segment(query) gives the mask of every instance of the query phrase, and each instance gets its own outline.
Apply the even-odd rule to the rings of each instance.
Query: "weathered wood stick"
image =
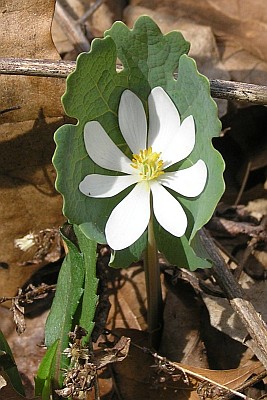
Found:
[[[200,232],[200,238],[203,245],[210,256],[210,257],[213,262],[213,270],[219,285],[224,292],[234,310],[248,331],[248,338],[246,341],[251,349],[267,370],[267,327],[265,323],[252,305],[251,302],[245,299],[242,289],[235,279],[216,247],[212,239],[203,228]]]
[[[74,61],[62,61],[42,60],[11,58],[0,58],[0,74],[14,75],[37,76],[45,77],[66,78],[68,74],[74,71],[76,64]],[[233,100],[258,104],[267,104],[267,86],[263,86],[239,82],[235,82],[219,80],[210,80],[211,94],[214,98]],[[119,71],[122,67],[118,65],[117,70]]]

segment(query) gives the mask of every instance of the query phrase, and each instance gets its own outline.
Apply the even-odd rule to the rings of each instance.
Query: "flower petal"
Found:
[[[194,147],[195,143],[195,129],[194,120],[192,115],[191,115],[184,119],[180,127],[176,131],[175,135],[169,143],[167,147],[161,152],[161,158],[164,162],[164,169],[182,160],[188,156],[192,151]]]
[[[84,140],[86,149],[90,157],[95,163],[103,168],[115,171],[118,171],[130,174],[132,174],[134,170],[130,165],[131,163],[130,159],[124,155],[124,154],[114,143],[107,134],[101,125],[98,121],[90,121],[85,124],[84,131]]]
[[[139,153],[141,150],[146,149],[147,133],[147,121],[144,109],[141,101],[134,93],[129,90],[125,90],[122,95],[119,106],[118,115],[120,129],[125,140],[128,145],[133,153]]]
[[[198,160],[194,165],[186,169],[180,170],[173,172],[167,172],[158,178],[158,182],[184,196],[189,197],[195,197],[199,195],[204,189],[207,179],[207,166],[203,160]]]
[[[148,143],[148,147],[152,146],[153,152],[161,152],[169,145],[173,138],[175,136],[180,125],[180,117],[177,109],[172,101],[165,91],[160,87],[156,87],[152,89],[152,90],[148,98],[149,114],[149,122]]]
[[[97,174],[92,174],[86,176],[80,184],[79,189],[82,193],[90,197],[101,198],[111,197],[114,196],[122,191],[126,188],[137,182],[139,178],[138,175],[114,176],[103,175]]]
[[[154,181],[151,185],[151,189],[153,197],[153,210],[156,218],[160,225],[166,230],[175,236],[180,237],[185,233],[187,226],[187,218],[185,213],[182,207],[178,201],[162,186],[158,182]]]
[[[135,242],[144,232],[148,224],[150,216],[150,191],[146,182],[139,182],[133,189],[113,210],[107,222],[105,231],[107,242],[113,250],[120,250],[126,248]]]

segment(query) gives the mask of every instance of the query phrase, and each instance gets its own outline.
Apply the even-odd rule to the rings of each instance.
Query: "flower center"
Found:
[[[132,162],[131,166],[135,169],[139,170],[139,174],[142,180],[151,180],[155,179],[164,173],[163,168],[163,161],[160,159],[161,153],[152,152],[152,147],[148,147],[150,148],[144,150],[140,150],[140,154],[133,154]]]

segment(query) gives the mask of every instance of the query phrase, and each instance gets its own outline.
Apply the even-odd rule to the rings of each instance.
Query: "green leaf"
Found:
[[[67,244],[69,251],[62,265],[58,279],[56,294],[46,323],[45,332],[45,340],[48,347],[52,346],[55,341],[59,340],[56,357],[56,367],[54,371],[53,379],[60,384],[62,383],[62,376],[60,369],[65,368],[69,363],[69,359],[61,353],[68,347],[69,340],[68,333],[73,331],[76,324],[87,330],[88,334],[87,339],[90,336],[93,328],[93,319],[95,311],[97,298],[96,294],[98,281],[96,278],[96,242],[87,239],[77,225],[73,228],[76,235],[75,241],[79,247],[64,235],[64,239]]]
[[[86,175],[93,173],[115,174],[96,166],[89,157],[85,149],[83,137],[83,130],[85,123],[91,120],[97,120],[109,134],[111,138],[123,151],[127,152],[127,147],[118,127],[118,106],[122,92],[127,88],[135,87],[134,91],[147,102],[147,94],[152,90],[148,77],[161,76],[163,67],[165,80],[172,76],[173,71],[178,62],[181,53],[188,51],[189,46],[180,33],[176,32],[163,36],[155,23],[146,16],[136,27],[132,32],[123,23],[115,23],[105,39],[94,39],[90,53],[82,53],[77,60],[76,70],[67,79],[67,89],[62,99],[63,105],[67,114],[72,117],[77,118],[79,122],[76,126],[72,125],[64,125],[55,133],[55,139],[57,146],[53,159],[57,174],[56,188],[63,195],[64,201],[63,211],[70,222],[80,225],[83,231],[88,237],[101,243],[105,243],[104,229],[108,218],[112,210],[131,189],[128,189],[112,198],[96,199],[85,196],[78,189],[79,184]],[[116,45],[110,35],[116,36],[116,31],[120,40],[124,40],[124,35],[129,32],[125,46],[130,48],[133,39],[137,38],[137,47],[132,49],[132,53],[136,55],[136,59],[143,57],[137,72],[126,68],[120,73],[116,73],[117,50]],[[153,40],[148,36],[147,32],[151,33]],[[138,80],[140,86],[135,86]],[[132,62],[129,67],[134,68]],[[167,60],[166,67],[163,61]]]
[[[145,16],[141,16],[136,22],[133,29],[131,30],[121,22],[114,23],[111,29],[105,32],[106,37],[111,36],[115,43],[117,48],[117,54],[123,65],[124,69],[123,73],[127,76],[128,88],[134,92],[142,99],[146,102],[151,89],[156,86],[165,86],[168,81],[173,79],[173,74],[177,69],[179,59],[182,54],[188,53],[190,45],[183,37],[181,33],[176,31],[163,35],[158,27],[153,20]]]
[[[97,293],[98,281],[96,277],[96,242],[89,240],[82,232],[79,227],[75,226],[74,230],[77,237],[80,249],[83,255],[83,258],[85,274],[84,291],[82,301],[81,314],[79,322],[79,325],[85,329],[88,333],[86,337],[86,341],[90,337],[94,326],[93,322],[96,306],[98,299]]]
[[[185,235],[178,240],[172,235],[168,235],[168,242],[166,239],[166,231],[162,234],[161,230],[163,230],[163,227],[158,227],[158,230],[156,230],[156,237],[159,250],[163,252],[164,248],[164,254],[168,260],[172,264],[177,265],[177,258],[179,262],[179,267],[184,268],[188,268],[193,271],[199,268],[208,268],[212,266],[210,261],[207,259],[207,254],[202,252],[201,254],[198,247],[194,248],[189,244],[188,240]]]
[[[57,284],[57,288],[54,300],[46,323],[45,332],[45,341],[47,346],[50,347],[56,340],[60,339],[59,351],[61,352],[68,347],[69,338],[68,337],[68,333],[73,329],[73,318],[80,302],[84,289],[84,280],[85,270],[83,256],[72,242],[65,237],[64,237],[69,251],[65,258],[60,271]]]
[[[122,251],[114,251],[111,256],[110,260],[109,265],[114,268],[125,268],[129,267],[132,262],[136,262],[140,260],[140,256],[143,252],[145,249],[147,245],[147,231],[145,231],[143,235],[134,243],[129,247]]]
[[[123,194],[107,199],[95,199],[84,196],[78,189],[79,184],[86,175],[92,173],[110,173],[95,165],[90,159],[84,147],[83,130],[85,123],[91,120],[98,120],[117,145],[121,147],[126,147],[118,126],[117,112],[120,97],[127,84],[127,80],[125,76],[116,72],[116,47],[111,37],[104,39],[95,39],[92,44],[92,50],[88,53],[83,53],[78,57],[76,69],[67,79],[67,90],[62,99],[63,104],[67,114],[80,120],[77,125],[64,125],[55,133],[55,139],[57,146],[53,159],[57,174],[56,188],[61,192],[64,198],[64,207],[63,211],[71,223],[82,224],[82,230],[88,237],[101,243],[105,243],[104,228],[111,211],[123,198]]]
[[[193,218],[187,236],[190,242],[197,232],[210,218],[225,188],[223,178],[224,162],[219,152],[213,148],[211,139],[219,135],[221,131],[221,124],[218,118],[218,112],[216,104],[210,95],[210,85],[208,79],[198,72],[195,61],[184,54],[180,59],[179,64],[179,72],[177,81],[167,83],[166,90],[176,105],[180,113],[182,120],[188,116],[193,115],[196,127],[196,143],[193,151],[182,165],[187,166],[192,165],[200,159],[204,160],[208,170],[208,180],[204,191],[196,198],[191,199],[180,196],[176,196]]]
[[[41,396],[42,400],[49,400],[52,392],[52,385],[54,380],[54,376],[55,364],[57,355],[57,351],[59,343],[59,340],[56,340],[47,351],[41,362],[41,363],[38,369],[37,375],[35,378],[35,396]]]
[[[11,350],[1,330],[0,331],[0,369],[3,369],[6,374],[9,378],[12,385],[17,392],[22,395],[25,396],[25,394],[21,379]]]
[[[218,135],[220,131],[220,123],[217,116],[217,108],[211,96],[208,79],[198,73],[194,61],[187,56],[189,45],[178,31],[163,36],[157,25],[148,17],[140,17],[131,31],[123,23],[117,22],[105,34],[105,39],[94,39],[90,53],[79,55],[76,70],[67,78],[67,89],[62,101],[67,114],[78,120],[78,124],[62,126],[56,133],[55,138],[57,146],[53,161],[58,173],[56,185],[64,198],[64,213],[71,222],[79,225],[86,236],[101,243],[105,243],[104,229],[109,215],[116,205],[128,194],[132,187],[111,198],[96,199],[85,196],[80,192],[78,186],[85,176],[92,173],[109,174],[115,175],[112,171],[105,170],[94,164],[86,152],[83,139],[83,129],[86,122],[93,120],[99,121],[111,138],[126,155],[131,156],[128,148],[120,132],[118,124],[118,107],[121,95],[125,89],[129,89],[139,96],[147,111],[147,98],[152,88],[159,86],[164,88],[178,108],[182,120],[192,113],[196,127],[196,146],[188,158],[178,165],[183,168],[193,165],[200,158],[204,160],[208,168],[209,180],[203,193],[197,198],[187,198],[171,192],[183,206],[188,216],[189,224],[185,237],[179,239],[175,238],[156,224],[156,235],[160,251],[176,265],[191,268],[209,266],[209,261],[202,261],[198,255],[199,251],[191,248],[196,233],[210,218],[218,201],[223,193],[224,187],[222,176],[224,164],[220,154],[212,147],[211,138]],[[144,247],[138,241],[127,249],[117,252],[112,260],[112,265],[116,267],[125,266],[140,257]],[[116,62],[118,56],[124,66],[122,71],[116,73]],[[174,71],[178,72],[178,80],[173,79]],[[173,247],[169,243],[179,243]],[[180,253],[174,249],[181,249]]]

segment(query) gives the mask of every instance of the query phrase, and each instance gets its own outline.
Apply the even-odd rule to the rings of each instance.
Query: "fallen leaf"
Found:
[[[14,248],[14,240],[22,237],[32,231],[38,232],[43,229],[57,227],[62,223],[61,204],[61,198],[54,189],[55,172],[51,165],[51,160],[54,149],[53,133],[63,122],[63,111],[59,97],[64,93],[65,80],[56,78],[3,75],[0,77],[1,91],[1,111],[15,106],[15,110],[1,114],[0,139],[1,158],[0,165],[1,170],[0,183],[1,209],[0,207],[1,221],[0,244],[1,260],[8,268],[0,268],[0,296],[11,296],[16,293],[18,287],[22,287],[34,271],[41,267],[42,263],[23,267],[19,264],[32,258],[30,254]],[[1,57],[14,57],[48,59],[58,60],[59,56],[51,39],[50,30],[54,8],[55,0],[11,0],[7,2],[1,2],[0,9],[1,20],[0,37],[0,49]]]
[[[43,345],[44,339],[44,327],[48,314],[47,310],[40,315],[30,318],[25,317],[27,329],[25,331],[23,335],[18,336],[14,328],[6,337],[7,339],[17,364],[18,369],[22,374],[22,378],[26,393],[26,397],[32,398],[34,391],[34,377],[36,374],[41,361],[46,351]],[[9,315],[1,315],[4,327],[8,323]],[[0,397],[2,399],[1,394]]]
[[[201,311],[201,304],[196,298],[196,294],[190,285],[179,279],[174,286],[170,281],[170,277],[165,274],[165,283],[168,289],[164,309],[164,320],[163,329],[159,353],[172,361],[179,361],[184,363],[201,367],[207,367],[208,365],[206,350],[201,335],[203,313]]]
[[[146,310],[145,306],[146,298],[145,280],[143,268],[139,266],[134,266],[124,270],[109,269],[110,277],[110,295],[109,299],[111,303],[111,307],[107,323],[107,327],[112,330],[115,328],[122,328],[145,329],[147,328],[146,319]]]
[[[5,378],[0,375],[0,391],[5,385],[6,387],[7,383],[5,379],[3,379]]]
[[[210,315],[210,321],[212,326],[228,335],[234,339],[248,346],[250,345],[250,341],[248,340],[248,334],[246,329],[235,312],[233,310],[227,299],[207,295],[203,293],[202,296]],[[239,282],[243,289],[245,298],[251,302],[264,321],[267,321],[267,312],[266,305],[262,299],[266,299],[267,293],[267,284],[266,280],[254,280],[245,273],[242,274]]]
[[[24,316],[24,307],[21,306],[17,297],[16,296],[13,300],[12,298],[12,306],[11,311],[13,312],[13,316],[16,327],[16,330],[19,335],[24,333],[26,326]]]
[[[130,400],[134,398],[150,400],[154,399],[175,400],[199,400],[199,393],[205,396],[205,391],[209,390],[215,397],[225,392],[222,386],[227,386],[234,391],[252,375],[265,371],[260,362],[251,362],[239,368],[230,370],[212,370],[194,367],[181,363],[169,362],[165,359],[156,367],[157,357],[153,358],[145,349],[148,342],[148,335],[144,332],[132,330],[119,329],[115,332],[120,335],[126,335],[131,337],[132,343],[128,357],[121,363],[114,364],[113,366],[117,389],[124,400]],[[139,347],[133,346],[138,345]]]

